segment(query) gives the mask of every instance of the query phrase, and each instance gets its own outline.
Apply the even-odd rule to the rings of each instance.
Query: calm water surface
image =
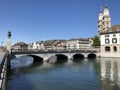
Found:
[[[64,63],[51,64],[46,62],[42,63],[36,63],[32,64],[32,58],[30,57],[23,57],[21,58],[15,59],[11,61],[11,64],[12,66],[9,78],[8,85],[8,90],[91,90],[120,90],[120,59],[112,58],[102,58],[93,60],[83,59],[85,60],[71,61],[69,60],[68,62]]]

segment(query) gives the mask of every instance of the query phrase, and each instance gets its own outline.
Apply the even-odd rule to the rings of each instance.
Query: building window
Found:
[[[120,31],[120,28],[117,28],[117,31]]]
[[[105,37],[109,37],[109,35],[105,35]]]
[[[113,48],[114,52],[117,52],[117,47],[115,45]]]
[[[106,46],[105,49],[106,52],[110,52],[110,47],[108,46]]]
[[[112,41],[112,43],[117,43],[117,38],[113,38]]]
[[[116,34],[113,34],[113,37],[116,37]]]
[[[110,41],[109,39],[105,39],[105,43],[107,44],[111,42]]]

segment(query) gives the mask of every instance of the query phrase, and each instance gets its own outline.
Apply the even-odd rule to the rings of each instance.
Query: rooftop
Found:
[[[100,35],[105,34],[109,34],[116,33],[120,33],[120,25],[118,24],[119,25],[115,25],[110,28],[109,28],[107,32],[100,33]]]

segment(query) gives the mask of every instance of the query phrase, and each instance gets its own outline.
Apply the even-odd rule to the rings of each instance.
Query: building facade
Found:
[[[34,42],[28,45],[28,50],[44,50],[44,46],[43,42]]]
[[[86,38],[83,38],[79,39],[71,39],[66,41],[66,45],[67,49],[74,50],[82,50],[90,48],[89,49],[92,47],[93,41],[92,39]]]
[[[75,39],[70,39],[72,40],[68,40],[67,39],[66,44],[67,49],[74,50],[79,49],[79,40]]]
[[[100,35],[101,43],[101,57],[120,57],[120,31],[116,32],[103,33]]]
[[[40,43],[38,42],[34,42],[33,45],[33,50],[40,50],[41,48]]]
[[[111,19],[109,14],[109,10],[108,7],[105,7],[102,13],[101,10],[99,15],[98,22],[98,33],[100,38],[101,44],[101,57],[120,57],[120,25],[116,25],[111,27]]]
[[[28,50],[28,45],[26,43],[22,42],[17,42],[19,43],[14,43],[16,44],[12,46],[12,47],[13,52],[15,50],[20,50],[18,51],[24,50]]]

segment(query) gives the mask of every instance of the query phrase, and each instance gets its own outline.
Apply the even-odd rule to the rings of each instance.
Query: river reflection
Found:
[[[21,56],[21,57],[13,59],[12,61],[11,59],[11,68],[24,67],[28,66],[33,63],[33,58],[29,56]]]
[[[11,73],[9,77],[8,86],[8,90],[91,90],[120,90],[120,59],[114,58],[100,58],[88,60],[88,59],[81,60],[77,60],[73,61],[74,60],[69,60],[65,63],[56,63],[58,64],[53,63],[43,62],[44,63],[39,62],[35,63],[30,63],[33,61],[29,58],[30,59],[23,58],[22,61],[23,65],[25,65],[24,67],[19,65],[18,63],[20,63],[22,62],[17,59],[15,60],[11,62],[11,66],[12,64],[13,66],[11,70]],[[15,64],[14,61],[18,64],[14,65]],[[27,65],[24,64],[26,63]]]
[[[101,83],[101,90],[120,90],[120,59],[114,58],[116,59],[112,58],[101,58],[100,63],[100,69]]]

